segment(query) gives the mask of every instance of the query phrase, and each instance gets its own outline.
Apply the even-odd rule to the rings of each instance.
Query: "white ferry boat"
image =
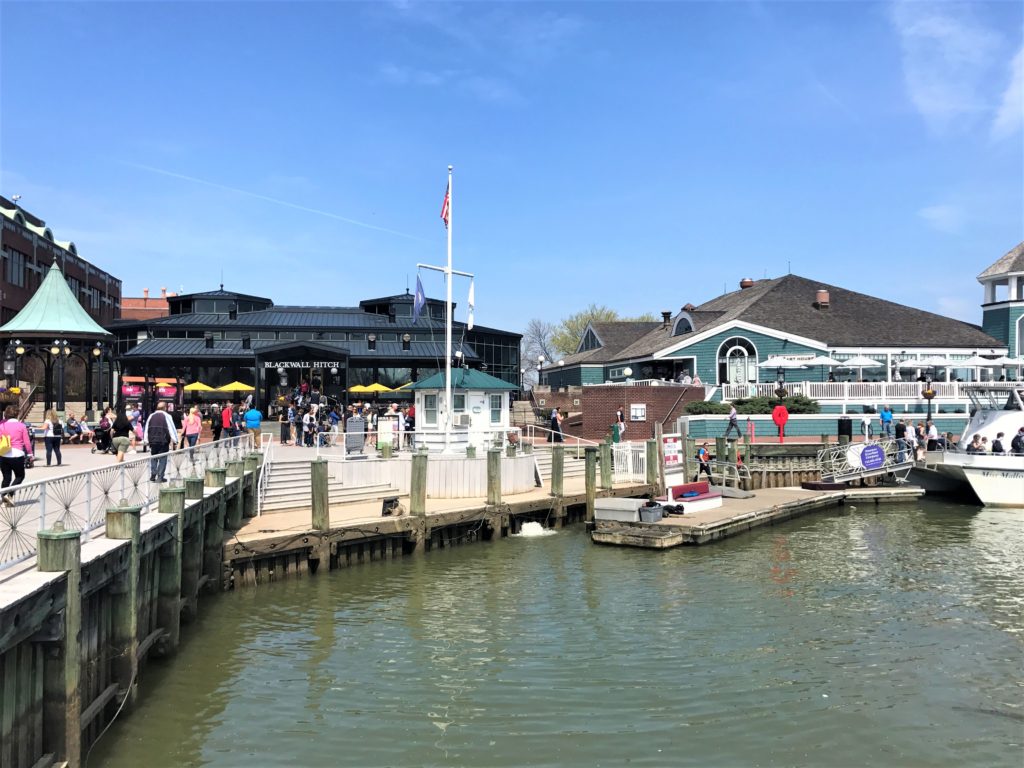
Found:
[[[981,502],[987,506],[995,506],[1024,508],[1024,455],[1009,454],[1011,441],[1024,424],[1024,383],[1017,382],[982,384],[970,387],[967,392],[972,404],[972,416],[959,442],[962,447],[969,446],[975,434],[987,438],[989,446],[999,433],[1003,433],[1002,444],[1008,454],[1004,455],[989,453],[969,453],[964,450],[945,452],[942,462],[946,467],[959,469]]]

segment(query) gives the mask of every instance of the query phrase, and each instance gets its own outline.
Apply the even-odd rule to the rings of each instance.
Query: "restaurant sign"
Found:
[[[303,362],[287,361],[264,361],[264,369],[289,368],[329,368],[342,367],[341,363],[337,361],[307,361]]]

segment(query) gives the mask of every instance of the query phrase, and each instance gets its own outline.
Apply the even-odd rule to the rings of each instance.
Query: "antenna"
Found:
[[[791,261],[787,260],[787,272],[788,274],[792,274],[791,269]]]

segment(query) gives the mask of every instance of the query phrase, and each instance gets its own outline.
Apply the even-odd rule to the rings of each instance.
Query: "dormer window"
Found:
[[[602,344],[592,330],[588,328],[581,341],[580,347],[580,351],[587,351],[600,348]]]

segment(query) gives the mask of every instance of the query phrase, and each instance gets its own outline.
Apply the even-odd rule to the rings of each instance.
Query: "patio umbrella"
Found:
[[[919,365],[922,367],[948,367],[952,365],[951,361],[944,357],[936,355],[924,358],[918,361]]]
[[[392,389],[386,386],[379,383],[374,383],[367,386],[365,391],[369,393],[382,393],[394,391]]]
[[[851,369],[858,369],[857,380],[863,380],[863,368],[875,368],[882,367],[883,364],[879,361],[862,355],[858,355],[841,363],[839,367]]]
[[[831,368],[841,365],[840,362],[828,356],[818,355],[808,361],[804,361],[804,365],[815,367]],[[824,380],[824,372],[822,372],[822,380]]]
[[[236,381],[217,388],[215,391],[224,392],[251,392],[255,390],[255,387]]]
[[[989,360],[989,364],[1002,367],[1011,366],[1019,366],[1024,364],[1024,360],[1011,358],[1006,356],[999,356],[999,357]]]
[[[783,370],[782,382],[785,380],[785,376],[784,371],[788,369],[801,369],[805,368],[804,363],[780,356],[768,357],[765,361],[758,364],[758,368],[772,368]]]
[[[412,386],[413,382],[410,381],[396,388],[392,391],[398,391],[405,390]]]
[[[367,386],[359,384],[349,387],[348,391],[351,393],[366,393],[371,391]]]
[[[956,367],[962,367],[974,369],[974,373],[973,380],[976,381],[980,380],[978,368],[991,367],[999,367],[999,364],[990,359],[984,358],[974,354],[966,360],[955,363]]]
[[[214,388],[201,382],[196,381],[183,387],[183,390],[189,392],[205,392],[214,391]]]

